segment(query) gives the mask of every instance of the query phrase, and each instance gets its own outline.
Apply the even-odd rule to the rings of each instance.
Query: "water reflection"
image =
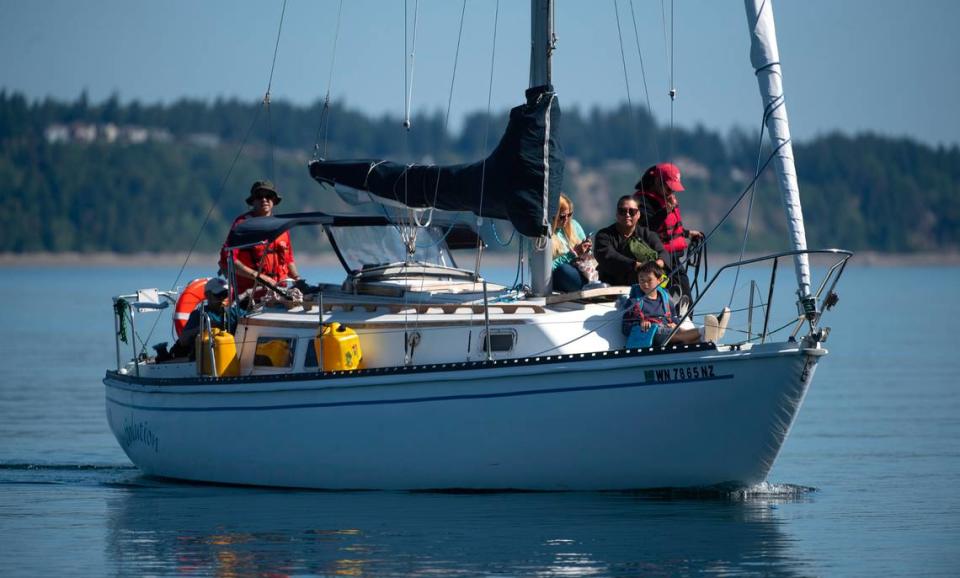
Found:
[[[683,573],[734,573],[790,575],[803,572],[804,564],[793,553],[774,510],[766,498],[740,501],[619,494],[515,494],[325,493],[166,484],[145,482],[125,488],[108,501],[107,562],[117,576],[159,573],[232,577],[311,575],[327,576],[522,575],[553,576],[657,575]]]

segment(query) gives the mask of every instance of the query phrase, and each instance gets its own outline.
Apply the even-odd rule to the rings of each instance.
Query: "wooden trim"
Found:
[[[622,295],[628,295],[630,291],[630,286],[612,286],[608,287],[601,287],[547,296],[546,301],[547,305],[571,301],[588,300],[597,299],[603,297],[616,297]]]

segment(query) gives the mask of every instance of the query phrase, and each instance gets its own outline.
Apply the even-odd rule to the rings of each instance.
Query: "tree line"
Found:
[[[122,253],[209,250],[219,247],[234,216],[245,209],[243,199],[252,180],[272,177],[285,197],[278,211],[332,210],[339,201],[307,176],[306,163],[314,154],[332,158],[373,158],[448,163],[478,160],[496,145],[506,123],[506,112],[469,114],[458,131],[445,131],[441,111],[417,114],[408,132],[396,116],[371,117],[336,102],[325,110],[322,102],[302,107],[276,100],[268,108],[258,102],[181,100],[170,104],[121,103],[117,96],[93,104],[84,94],[74,101],[30,100],[20,94],[0,91],[0,200],[9,210],[0,213],[0,252],[112,251]],[[810,245],[899,252],[960,248],[960,147],[934,147],[908,139],[878,136],[833,134],[794,144]],[[696,228],[709,230],[743,191],[756,170],[759,135],[738,131],[724,134],[701,127],[666,130],[643,110],[622,107],[611,109],[564,109],[560,135],[569,161],[565,189],[581,207],[612,207],[609,214],[577,210],[587,229],[603,227],[617,197],[631,191],[639,170],[663,157],[687,167],[684,177],[688,190],[680,196],[686,217]],[[759,180],[748,250],[782,249],[783,216],[771,167]],[[161,129],[168,138],[121,141],[102,135],[82,141],[50,129],[106,126]],[[713,247],[721,251],[739,248],[746,206],[741,206],[714,238]],[[306,241],[307,249],[325,250],[321,243]]]

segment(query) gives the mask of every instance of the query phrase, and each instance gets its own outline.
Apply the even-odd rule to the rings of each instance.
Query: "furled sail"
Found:
[[[793,249],[799,251],[807,249],[802,210],[783,90],[781,69],[771,0],[745,0],[747,19],[751,35],[751,61],[756,73],[765,109],[766,126],[773,148],[777,151],[775,163],[779,186],[787,215],[787,221]],[[795,266],[801,300],[810,295],[810,272],[807,254],[795,255]]]
[[[520,233],[529,237],[538,237],[548,233],[550,217],[555,212],[562,184],[564,157],[557,135],[560,108],[552,86],[538,86],[526,91],[527,103],[512,109],[508,126],[497,147],[485,160],[467,164],[440,166],[414,164],[408,165],[383,160],[315,161],[310,163],[310,175],[318,181],[349,186],[412,207],[431,207],[451,211],[468,211],[485,217],[509,220]]]

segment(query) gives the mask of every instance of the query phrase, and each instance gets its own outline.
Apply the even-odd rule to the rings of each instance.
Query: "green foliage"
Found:
[[[266,177],[277,182],[285,198],[280,213],[329,208],[329,194],[306,175],[306,160],[315,152],[328,158],[390,158],[402,161],[461,162],[479,159],[496,145],[506,123],[506,113],[468,115],[459,134],[445,132],[442,112],[418,114],[407,132],[396,117],[372,118],[335,103],[321,126],[322,102],[304,108],[276,101],[270,107],[233,100],[206,102],[186,99],[167,105],[122,104],[117,96],[93,105],[84,94],[74,102],[29,101],[21,95],[0,90],[0,202],[8,209],[0,215],[0,252],[61,251],[187,251],[196,239],[198,250],[211,251],[219,247],[233,218],[247,208],[243,202],[251,181]],[[960,247],[960,150],[957,146],[933,148],[911,141],[867,134],[853,137],[836,134],[794,145],[810,245],[903,252]],[[601,173],[608,190],[592,197],[566,184],[577,201],[609,206],[636,181],[636,170],[609,171],[610,161],[626,161],[626,167],[645,167],[660,158],[684,159],[700,168],[687,172],[683,206],[693,227],[709,230],[741,192],[755,169],[757,137],[737,130],[724,137],[703,127],[666,133],[644,110],[564,110],[561,135],[568,157],[580,161],[580,170]],[[767,173],[759,181],[749,249],[756,250],[782,248],[783,217],[774,179]],[[44,132],[51,126],[77,123],[163,129],[167,136],[135,144],[121,138],[113,142],[49,142]],[[714,237],[714,248],[739,248],[744,207]],[[297,248],[320,249],[319,243],[297,239]],[[592,230],[607,223],[584,222]]]

